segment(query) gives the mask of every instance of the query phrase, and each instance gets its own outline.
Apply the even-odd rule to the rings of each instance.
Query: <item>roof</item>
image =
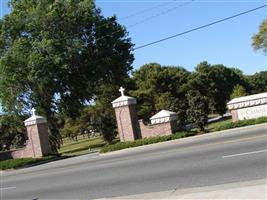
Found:
[[[136,100],[135,98],[123,95],[121,96],[113,101],[112,100],[112,104],[113,108],[115,108],[128,105],[135,104],[136,104]]]
[[[264,98],[267,98],[267,92],[263,93],[261,93],[253,95],[246,96],[232,99],[232,100],[227,103],[228,104],[232,104],[242,102],[250,101]]]
[[[135,100],[135,98],[127,96],[123,95],[125,96],[121,96],[113,101],[112,102],[112,103],[116,103],[124,101],[133,100]]]
[[[36,115],[34,115],[24,121],[25,122],[36,120],[40,119],[44,119],[44,117]]]
[[[31,117],[24,121],[25,126],[27,126],[37,124],[45,123],[47,122],[46,118],[45,118],[41,116],[36,115],[32,115]]]
[[[177,115],[177,113],[166,110],[162,110],[156,114],[149,119],[155,119],[159,118],[170,117],[176,115]]]

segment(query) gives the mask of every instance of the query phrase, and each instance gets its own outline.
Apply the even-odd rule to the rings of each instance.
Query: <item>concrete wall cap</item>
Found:
[[[265,104],[267,104],[267,91],[266,93],[262,93],[248,96],[241,97],[232,99],[231,101],[227,103],[228,108],[229,110],[243,108],[253,106]]]
[[[113,101],[112,102],[113,108],[118,107],[124,106],[127,105],[136,104],[136,99],[132,97],[126,96],[120,96],[120,97],[116,99]]]
[[[165,123],[168,122],[173,121],[178,119],[178,117],[177,113],[166,110],[162,110],[150,118],[151,122],[151,124]]]
[[[263,98],[267,98],[267,92],[263,93],[261,93],[252,95],[246,96],[235,98],[228,102],[227,104],[231,104],[243,102],[254,100],[263,99]]]
[[[151,117],[150,119],[154,119],[158,118],[169,117],[175,115],[177,115],[177,113],[171,111],[165,110],[161,110],[161,111]]]
[[[116,99],[113,101],[111,102],[114,103],[121,102],[122,101],[135,100],[135,98],[134,97],[124,96],[120,96],[120,97]]]
[[[33,125],[36,124],[47,123],[47,122],[46,118],[42,117],[43,116],[34,115],[24,121],[25,126]]]

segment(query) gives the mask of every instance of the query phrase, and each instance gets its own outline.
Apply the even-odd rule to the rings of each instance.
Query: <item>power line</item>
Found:
[[[187,1],[177,5],[178,6],[173,7],[156,14],[146,18],[142,20],[126,27],[131,28],[143,23],[151,20],[155,18],[166,14],[179,8],[183,6],[185,6],[197,0],[187,0]],[[102,37],[97,39],[96,41],[102,40],[103,39],[107,37],[109,37],[115,34],[116,33],[120,32],[122,30],[118,30],[116,31],[115,31],[107,35],[105,35]]]
[[[129,15],[125,17],[123,17],[119,20],[123,20],[139,15],[145,13],[149,11],[154,10],[163,6],[166,6],[175,2],[176,1],[178,0],[172,0],[172,1],[161,3],[163,4],[159,4],[153,7],[141,10]]]
[[[177,34],[161,39],[156,41],[139,46],[135,48],[133,48],[134,51],[138,49],[145,48],[145,47],[153,45],[170,39],[192,32],[208,27],[222,22],[225,21],[238,17],[263,8],[266,7],[267,7],[267,4],[264,5],[250,10],[249,10],[242,12],[232,16],[215,21],[211,23],[194,28]]]
[[[161,12],[151,16],[144,19],[129,26],[128,27],[130,28],[138,25],[155,18],[158,17],[159,17],[166,14],[179,8],[187,5],[197,0],[190,0],[186,2],[182,2],[182,3],[177,5],[177,6],[170,8]]]

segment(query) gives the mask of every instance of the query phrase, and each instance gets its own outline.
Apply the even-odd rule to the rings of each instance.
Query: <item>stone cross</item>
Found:
[[[121,96],[124,96],[124,91],[126,90],[122,87],[120,87],[119,91],[121,92]]]
[[[34,108],[31,109],[32,115],[33,116],[37,115],[36,114],[36,109]]]

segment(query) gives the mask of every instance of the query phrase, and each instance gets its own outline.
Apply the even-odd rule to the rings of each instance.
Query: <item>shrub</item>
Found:
[[[48,157],[38,158],[25,158],[15,159],[11,159],[3,161],[0,161],[0,168],[1,170],[12,169],[23,167],[29,165],[35,164],[42,163],[46,161],[51,160],[55,158],[54,156],[46,156]]]
[[[266,123],[267,121],[267,117],[259,117],[261,118],[253,119],[243,120],[235,122],[230,122],[222,125],[215,128],[214,127],[214,131],[220,131],[228,129],[241,127],[245,126],[258,124],[262,123]]]
[[[103,153],[119,150],[127,148],[135,147],[140,146],[156,143],[167,141],[168,141],[185,137],[196,135],[196,132],[178,132],[178,133],[171,135],[166,136],[162,136],[140,139],[135,141],[129,142],[119,142],[115,144],[107,145],[102,148],[100,152]]]

